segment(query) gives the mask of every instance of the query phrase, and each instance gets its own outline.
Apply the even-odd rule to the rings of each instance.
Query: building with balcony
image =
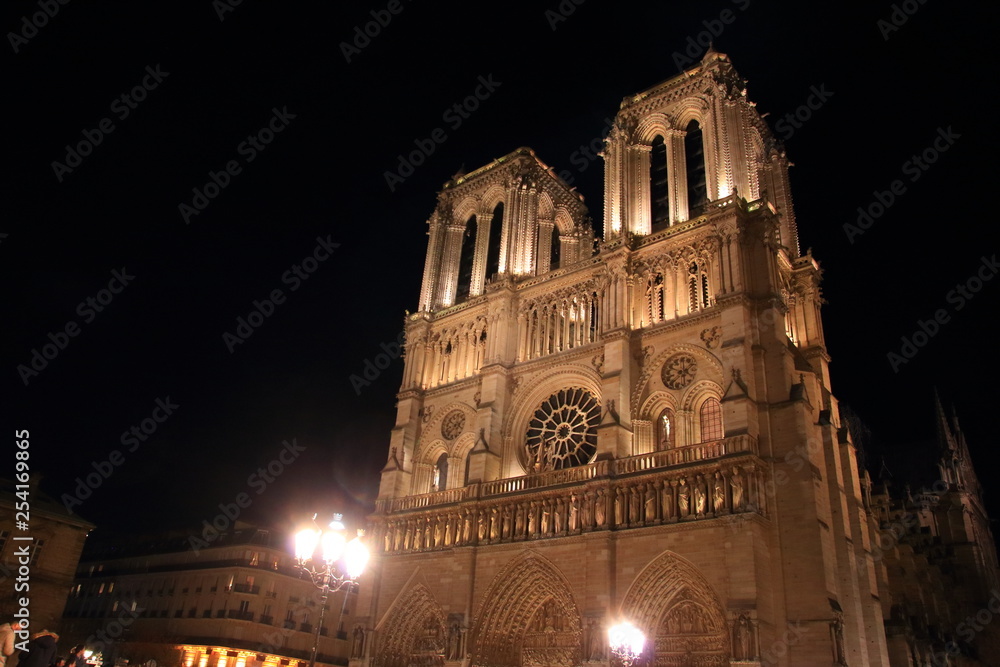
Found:
[[[132,665],[154,659],[160,664],[187,667],[305,667],[308,663],[320,614],[322,591],[297,569],[286,536],[238,522],[236,528],[215,538],[192,534],[173,534],[107,545],[88,551],[80,565],[65,611],[64,636],[104,653],[105,665],[126,658]],[[344,591],[330,594],[320,633],[317,662],[332,665],[347,664],[347,636],[341,625],[352,617],[355,594]]]
[[[371,531],[379,553],[366,575],[350,625],[352,667],[408,667],[412,665],[553,665],[608,664],[607,628],[624,618],[645,632],[644,660],[657,665],[898,665],[890,660],[883,618],[890,607],[884,560],[872,555],[879,527],[871,523],[855,448],[832,391],[821,313],[820,266],[810,252],[801,253],[788,178],[788,159],[747,96],[745,85],[726,56],[710,49],[698,66],[623,101],[606,142],[603,232],[596,234],[582,198],[526,147],[445,183],[429,221],[428,244],[418,309],[406,319],[405,369]]]

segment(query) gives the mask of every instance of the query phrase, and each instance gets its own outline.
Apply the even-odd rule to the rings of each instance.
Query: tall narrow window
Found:
[[[489,231],[486,272],[486,281],[491,280],[495,274],[499,272],[500,268],[500,250],[502,234],[502,229],[504,213],[504,206],[501,201],[494,209]]]
[[[652,224],[656,225],[669,222],[669,199],[666,144],[665,146],[664,137],[657,135],[651,145],[649,168],[650,168],[650,191]]]
[[[701,441],[706,442],[722,439],[724,435],[722,419],[722,414],[721,405],[718,399],[712,397],[705,400],[700,409]]]
[[[561,250],[560,234],[559,229],[557,224],[553,224],[551,235],[550,248],[550,262],[549,269],[553,270],[559,267]]]
[[[699,123],[693,120],[688,124],[684,141],[685,153],[685,163],[687,175],[689,218],[693,218],[703,213],[707,202],[706,174],[702,132]]]
[[[455,303],[461,303],[468,299],[471,288],[473,264],[475,252],[476,224],[476,216],[473,215],[467,223],[462,235]]]
[[[668,408],[661,412],[656,425],[656,450],[665,450],[674,447],[675,432],[675,420],[673,411]]]

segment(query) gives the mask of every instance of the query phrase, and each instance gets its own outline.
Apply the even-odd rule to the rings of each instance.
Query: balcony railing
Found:
[[[258,594],[260,590],[260,587],[256,585],[244,584],[237,583],[232,585],[231,590],[238,593]]]
[[[486,482],[448,490],[404,497],[376,500],[376,509],[378,513],[388,514],[459,503],[464,501],[482,499],[588,481],[601,478],[619,477],[688,464],[694,464],[733,455],[758,453],[756,438],[747,434],[729,438],[611,460],[596,461],[587,465]]]
[[[228,618],[240,620],[253,621],[254,617],[253,612],[248,611],[232,610],[228,610]]]

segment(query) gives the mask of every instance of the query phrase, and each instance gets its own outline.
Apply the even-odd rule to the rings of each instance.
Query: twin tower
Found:
[[[609,664],[607,628],[628,619],[646,634],[643,656],[659,665],[889,665],[871,538],[854,449],[831,391],[820,312],[819,265],[800,251],[788,180],[788,160],[746,95],[745,85],[725,55],[710,50],[697,67],[623,101],[605,145],[603,233],[597,236],[582,198],[526,147],[445,183],[432,216],[418,311],[407,316],[404,376],[371,532],[379,556],[361,586],[354,625],[352,666]]]

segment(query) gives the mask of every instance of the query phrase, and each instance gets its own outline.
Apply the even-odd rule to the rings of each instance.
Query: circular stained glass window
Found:
[[[526,440],[527,466],[530,472],[567,468],[587,464],[596,455],[597,445],[596,429],[601,417],[600,404],[590,392],[579,388],[572,388],[559,391],[548,398],[537,408],[529,423]]]

